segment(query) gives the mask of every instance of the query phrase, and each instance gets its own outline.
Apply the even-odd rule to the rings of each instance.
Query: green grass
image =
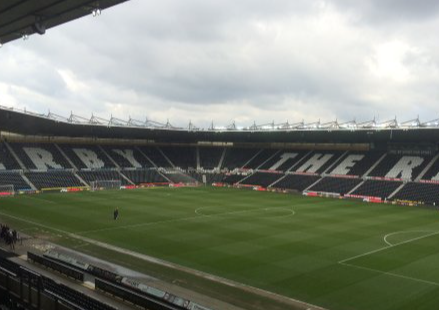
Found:
[[[30,233],[55,235],[56,242],[73,247],[80,246],[78,250],[96,255],[168,280],[179,279],[187,286],[248,308],[285,309],[282,305],[219,285],[185,274],[90,245],[83,246],[83,241],[68,237],[67,232],[77,234],[172,262],[334,310],[435,309],[439,307],[439,212],[433,210],[389,205],[368,204],[352,201],[314,198],[230,189],[201,188],[163,189],[64,194],[50,194],[0,199],[0,222],[7,222]],[[112,221],[112,210],[119,206],[120,220]]]

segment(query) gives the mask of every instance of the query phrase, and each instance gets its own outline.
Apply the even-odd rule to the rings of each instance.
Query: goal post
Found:
[[[116,190],[114,189],[120,190],[122,185],[122,181],[120,180],[98,180],[94,181],[91,181],[90,184],[90,189],[91,191],[104,190],[112,190],[110,189]]]
[[[9,184],[5,185],[0,185],[0,197],[4,197],[13,196],[15,195],[15,189],[13,184]]]

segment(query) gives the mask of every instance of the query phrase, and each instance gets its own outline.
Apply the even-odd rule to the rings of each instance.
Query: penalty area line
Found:
[[[393,244],[387,240],[389,237],[400,234],[418,233],[433,233],[438,231],[426,230],[414,230],[410,231],[408,230],[406,231],[399,231],[393,232],[388,234],[383,237],[383,241],[389,246],[393,246],[395,244]]]
[[[439,231],[437,231],[432,233],[418,237],[413,238],[405,241],[393,244],[383,247],[364,253],[354,256],[345,259],[338,262],[339,263],[345,263],[352,260],[363,257],[380,252],[390,249],[395,247],[413,242],[439,234]]]
[[[439,230],[425,235],[409,239],[405,241],[393,244],[387,242],[387,237],[404,232],[396,232],[388,234],[383,238],[388,246],[382,247],[378,249],[361,254],[347,258],[338,262],[340,265],[353,268],[369,271],[385,275],[399,278],[414,281],[421,283],[435,286],[439,286],[439,282],[430,281],[408,276],[405,276],[397,273],[382,271],[382,270],[366,267],[350,263],[347,262],[363,257],[367,256],[390,249],[402,245],[407,244],[439,234]],[[416,231],[419,232],[428,232],[426,231]]]
[[[353,264],[339,262],[339,264],[345,266],[354,268],[373,272],[381,274],[408,280],[416,281],[417,282],[430,285],[437,286],[439,287],[439,283],[431,281],[421,279],[412,277],[390,272],[387,272],[373,268],[365,267]]]

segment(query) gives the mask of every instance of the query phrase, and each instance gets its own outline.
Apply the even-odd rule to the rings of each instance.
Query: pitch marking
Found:
[[[399,274],[388,272],[383,271],[376,269],[365,267],[347,263],[343,263],[339,262],[341,265],[354,268],[370,271],[381,274],[395,277],[414,281],[421,283],[426,284],[437,286],[439,286],[439,283],[431,281],[421,279],[412,277],[406,276]]]
[[[204,209],[211,209],[216,207],[201,207],[196,209],[195,210],[195,214],[206,217],[211,217],[225,215],[241,214],[255,212],[263,210],[263,211],[280,210],[285,210],[289,212],[289,214],[288,215],[280,216],[277,217],[284,217],[293,216],[295,215],[295,211],[291,208],[281,207],[277,207],[263,208],[247,210],[238,211],[226,212],[215,214],[204,214],[200,211]]]
[[[390,237],[394,235],[402,234],[415,233],[432,233],[436,231],[426,230],[416,230],[414,231],[401,231],[393,232],[388,234],[383,237],[383,241],[389,246],[393,246],[393,244],[388,241],[388,237]]]
[[[187,221],[199,219],[203,217],[206,218],[212,218],[227,215],[242,213],[254,212],[256,210],[262,210],[260,209],[241,211],[236,211],[217,214],[211,215],[205,215],[199,212],[199,210],[208,207],[202,207],[195,209],[195,213],[197,216],[186,217],[166,220],[152,222],[135,224],[115,227],[109,227],[100,229],[92,230],[77,232],[76,234],[80,235],[99,232],[110,231],[121,229],[130,228],[144,227],[162,224],[178,222],[183,221]],[[295,211],[293,209],[281,208],[287,210],[292,213],[286,216],[291,216],[295,215]]]
[[[338,264],[349,267],[354,268],[371,271],[377,273],[404,279],[415,281],[421,283],[437,286],[439,286],[439,283],[412,277],[390,272],[386,272],[378,269],[370,268],[348,263],[347,262],[376,253],[380,252],[402,245],[417,241],[426,238],[437,235],[439,234],[439,231],[433,231],[435,232],[427,231],[398,231],[400,232],[395,232],[385,235],[383,239],[387,246],[371,251],[365,253],[350,257],[346,259],[339,261]],[[387,241],[387,237],[398,234],[403,233],[408,233],[410,232],[431,232],[431,233],[421,236],[409,239],[405,241],[393,244]]]
[[[342,263],[366,256],[376,253],[395,247],[406,244],[423,239],[431,236],[438,235],[439,231],[437,231],[429,234],[414,238],[401,242],[389,245],[389,246],[382,247],[378,249],[354,256],[348,258],[340,261],[337,263]]]

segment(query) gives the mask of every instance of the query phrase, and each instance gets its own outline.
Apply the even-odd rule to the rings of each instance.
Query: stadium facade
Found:
[[[86,121],[73,116],[64,119],[58,116],[38,114],[2,108],[0,112],[0,128],[2,135],[0,158],[0,184],[5,186],[12,185],[18,192],[57,191],[88,189],[93,181],[120,180],[122,186],[145,186],[194,183],[200,183],[255,188],[260,190],[293,191],[305,194],[355,198],[377,201],[435,205],[439,202],[439,130],[435,124],[425,125],[412,121],[407,125],[400,125],[395,121],[384,124],[369,124],[358,126],[314,126],[266,129],[261,127],[242,129],[214,130],[185,129],[148,123],[123,122],[115,119],[108,121],[96,118]]]

